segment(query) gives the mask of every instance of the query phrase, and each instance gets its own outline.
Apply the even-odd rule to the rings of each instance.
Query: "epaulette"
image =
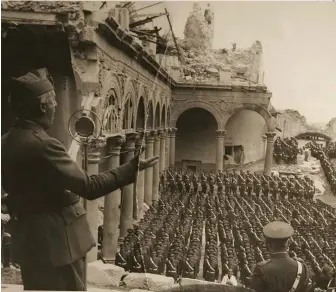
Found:
[[[262,267],[270,263],[271,261],[271,259],[267,259],[269,260],[265,260],[256,264],[261,267]]]
[[[298,257],[294,257],[293,259],[300,262],[304,263],[304,260]]]
[[[38,130],[33,130],[32,132],[35,137],[41,141],[43,141],[47,138],[45,137],[48,137],[46,133],[44,131]]]

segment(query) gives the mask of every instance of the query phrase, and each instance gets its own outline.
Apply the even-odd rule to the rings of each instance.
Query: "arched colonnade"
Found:
[[[132,159],[137,153],[141,153],[141,158],[148,158],[156,155],[160,157],[159,163],[152,168],[147,169],[138,173],[135,185],[131,184],[104,197],[104,231],[102,259],[107,262],[113,262],[119,244],[127,234],[127,230],[133,228],[134,222],[142,218],[145,210],[143,208],[144,203],[150,206],[159,200],[159,185],[160,175],[166,168],[170,167],[174,156],[174,140],[176,129],[169,127],[169,120],[171,115],[170,94],[158,85],[154,85],[154,89],[144,85],[130,78],[122,81],[117,74],[101,76],[99,98],[94,98],[92,109],[101,119],[103,128],[104,142],[106,146],[103,150],[93,147],[89,153],[89,172],[93,174],[103,170],[114,169]],[[97,238],[97,202],[91,201],[88,204],[88,218],[92,232]],[[97,249],[93,249],[88,255],[88,262],[95,260]],[[99,159],[101,151],[107,155],[103,162]]]
[[[226,131],[226,126],[230,118],[237,113],[243,110],[251,110],[258,113],[265,121],[266,125],[266,129],[265,138],[267,142],[266,147],[265,161],[264,168],[264,172],[266,175],[270,175],[271,171],[273,156],[273,150],[274,140],[276,135],[275,130],[275,123],[274,119],[271,115],[267,109],[259,105],[253,104],[238,104],[234,107],[230,108],[228,111],[223,114],[220,109],[205,101],[190,101],[183,104],[182,106],[174,107],[173,114],[171,121],[171,126],[175,128],[178,118],[186,111],[190,109],[196,108],[200,108],[205,110],[212,114],[215,119],[217,123],[216,138],[217,136],[216,151],[216,170],[221,171],[223,170],[223,161],[225,141]]]

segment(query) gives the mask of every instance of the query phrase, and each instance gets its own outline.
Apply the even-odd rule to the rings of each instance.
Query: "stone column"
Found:
[[[136,194],[135,199],[136,201],[133,208],[133,218],[136,220],[142,219],[144,214],[143,205],[144,201],[145,185],[144,186],[145,178],[145,170],[138,172],[136,184]],[[135,143],[136,150],[139,151],[141,150],[141,146],[145,147],[144,133],[143,132],[139,132],[138,138]],[[140,159],[145,159],[145,151],[143,151],[140,155]]]
[[[224,130],[217,130],[216,133],[217,140],[216,155],[216,170],[219,171],[223,171],[224,152],[224,139],[226,131]]]
[[[262,136],[261,151],[261,158],[264,158],[265,157],[266,145],[267,136],[265,135]]]
[[[85,205],[87,214],[87,218],[91,233],[95,241],[98,242],[98,200],[94,200],[90,201],[85,199]],[[88,174],[90,175],[99,174],[100,150],[99,152],[100,147],[94,143],[90,145],[88,151]],[[98,250],[97,245],[91,249],[87,254],[87,263],[95,262],[97,259]]]
[[[264,168],[264,174],[266,175],[270,175],[271,173],[273,158],[273,154],[274,138],[276,135],[276,133],[274,132],[268,132],[266,133],[267,141],[266,154]]]
[[[166,131],[165,148],[165,165],[167,169],[169,167],[170,157],[170,130],[169,127]]]
[[[120,189],[114,191],[108,195],[104,197],[104,231],[102,251],[102,260],[106,263],[113,263],[115,259],[115,255],[117,251],[119,234],[120,215],[121,193]],[[119,167],[120,163],[120,153],[121,145],[126,141],[125,137],[120,135],[116,135],[107,138],[107,154],[109,157],[106,162],[106,166],[107,170],[111,170]]]
[[[145,203],[149,206],[151,205],[153,197],[153,167],[152,167],[145,169],[145,192],[144,197]],[[146,159],[153,157],[154,153],[154,147],[153,149],[155,131],[149,131],[145,133],[146,137],[146,142],[145,155]]]
[[[164,171],[166,166],[165,161],[166,161],[165,158],[166,143],[166,133],[165,129],[163,129],[159,132],[161,133],[160,140],[160,160],[159,164],[160,172],[161,173]]]
[[[121,241],[127,234],[127,230],[133,228],[133,202],[134,184],[131,184],[124,187],[122,191],[121,206],[120,229],[120,235],[119,240]],[[127,151],[124,153],[123,162],[125,163],[129,162],[134,156],[135,142],[137,136],[136,132],[126,133],[126,143],[124,144],[123,151]]]
[[[169,163],[169,167],[174,168],[175,162],[175,138],[177,129],[175,128],[171,128],[170,131],[170,148]]]
[[[152,199],[153,203],[154,201],[157,202],[159,198],[159,192],[160,172],[159,165],[158,163],[153,166],[153,194]],[[157,132],[154,138],[154,156],[159,156],[160,154],[160,146],[161,132],[163,131],[157,131]]]

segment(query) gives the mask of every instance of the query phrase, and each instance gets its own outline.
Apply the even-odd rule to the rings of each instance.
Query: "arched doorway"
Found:
[[[200,108],[191,108],[182,113],[178,118],[176,124],[177,131],[176,136],[176,148],[175,153],[176,161],[175,165],[179,168],[189,168],[193,170],[208,169],[215,169],[216,155],[216,131],[218,127],[217,122],[213,115],[207,110]]]
[[[243,109],[235,112],[228,120],[225,127],[226,131],[225,144],[225,153],[228,158],[228,164],[236,164],[247,163],[259,160],[263,158],[265,154],[265,146],[262,137],[267,130],[265,119],[258,113],[252,110],[247,109]]]

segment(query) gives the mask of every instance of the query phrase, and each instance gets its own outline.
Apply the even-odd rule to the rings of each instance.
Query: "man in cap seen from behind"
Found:
[[[82,170],[80,166],[70,158],[66,150],[60,141],[49,136],[46,131],[53,123],[56,104],[55,93],[52,80],[47,70],[43,68],[13,79],[11,98],[12,107],[17,118],[17,123],[1,138],[2,187],[8,194],[7,204],[11,217],[15,219],[15,227],[12,235],[14,252],[21,269],[24,290],[85,290],[85,263],[84,259],[87,252],[96,244],[90,231],[86,216],[86,212],[81,204],[79,196],[89,200],[94,200],[135,181],[137,171],[153,166],[158,161],[157,157],[142,161],[138,155],[128,163],[116,169],[107,171],[91,176]]]
[[[264,236],[272,257],[268,260],[260,262],[256,265],[251,282],[251,288],[258,292],[301,292],[310,291],[311,288],[308,268],[304,263],[296,259],[291,258],[288,253],[288,246],[289,240],[294,233],[292,226],[282,221],[274,221],[267,224],[263,229]]]

